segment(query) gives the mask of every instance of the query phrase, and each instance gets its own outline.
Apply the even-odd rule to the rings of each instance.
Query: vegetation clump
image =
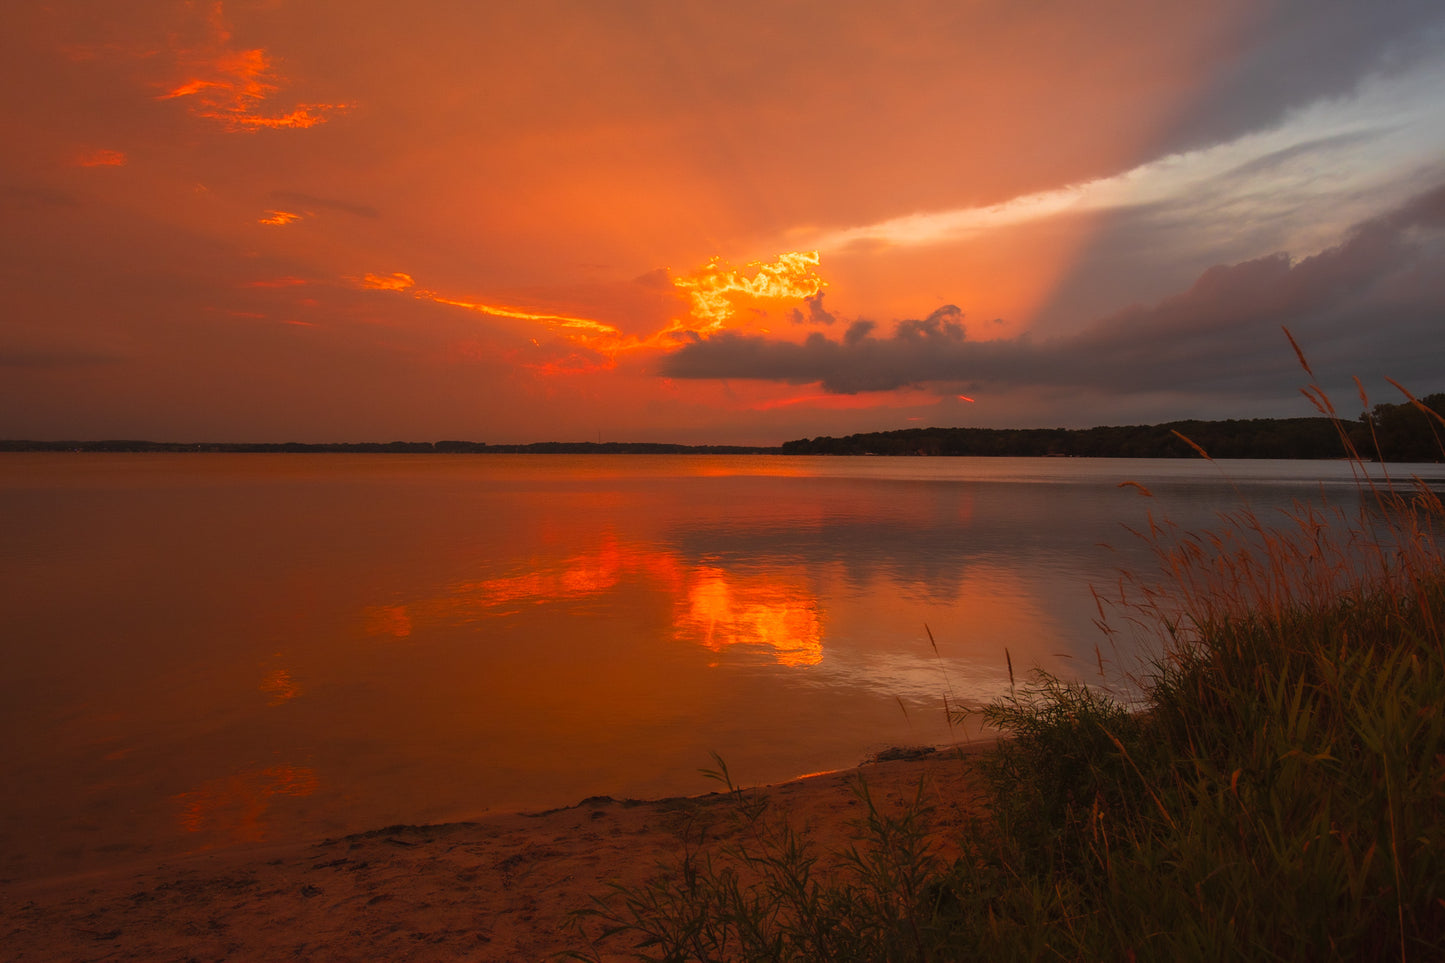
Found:
[[[1100,614],[1108,632],[1149,625],[1166,636],[1167,648],[1143,682],[1143,704],[1126,703],[1104,688],[1037,674],[979,712],[1010,736],[978,765],[990,805],[961,842],[962,857],[944,862],[931,842],[925,794],[900,813],[881,813],[860,786],[867,813],[852,847],[842,854],[821,854],[805,834],[738,793],[739,831],[720,849],[691,843],[680,861],[641,890],[625,890],[587,915],[613,937],[630,939],[641,960],[1430,960],[1445,957],[1445,566],[1438,529],[1445,515],[1439,496],[1425,487],[1378,483],[1362,473],[1357,510],[1308,504],[1276,521],[1241,510],[1214,532],[1183,532],[1152,518],[1146,532],[1167,577],[1126,580],[1127,593]]]

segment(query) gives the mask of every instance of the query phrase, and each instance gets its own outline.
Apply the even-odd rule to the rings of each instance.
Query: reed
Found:
[[[1011,736],[978,765],[990,806],[962,840],[963,857],[944,865],[932,847],[924,792],[900,813],[882,814],[859,783],[866,814],[853,845],[843,853],[820,853],[803,832],[738,790],[725,846],[707,848],[698,829],[682,857],[643,889],[623,890],[583,916],[598,932],[632,940],[640,960],[1427,960],[1445,958],[1445,571],[1439,528],[1445,516],[1439,497],[1422,484],[1372,476],[1337,418],[1345,451],[1358,467],[1354,507],[1311,503],[1267,519],[1243,506],[1212,531],[1187,532],[1152,514],[1138,534],[1154,548],[1163,578],[1124,577],[1115,598],[1100,597],[1101,622],[1112,632],[1122,624],[1162,635],[1165,652],[1143,678],[1143,705],[1125,704],[1106,689],[1034,674],[981,712]],[[1322,411],[1336,417],[1328,397],[1313,383],[1304,392]]]

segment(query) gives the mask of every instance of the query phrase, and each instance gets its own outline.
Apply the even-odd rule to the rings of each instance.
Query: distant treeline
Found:
[[[358,443],[181,443],[132,440],[84,441],[0,441],[0,451],[161,452],[284,453],[395,453],[418,454],[445,453],[488,454],[777,454],[782,450],[775,447],[698,445],[655,443],[635,443],[549,442],[522,444],[493,444],[465,441]]]
[[[1154,425],[1061,429],[920,428],[788,441],[779,447],[637,443],[547,442],[524,444],[492,444],[468,441],[360,443],[182,443],[125,440],[91,441],[0,441],[0,451],[308,453],[597,454],[785,454],[963,456],[1199,457],[1191,442],[1215,458],[1332,459],[1345,455],[1339,429],[1328,417],[1210,421],[1190,420]],[[1361,456],[1399,462],[1445,461],[1445,424],[1408,404],[1379,404],[1342,427]],[[1445,392],[1420,399],[1433,411],[1445,417]]]
[[[1198,457],[1198,453],[1180,434],[1215,458],[1329,459],[1342,457],[1345,452],[1337,425],[1326,417],[1211,421],[1191,420],[1154,425],[1061,429],[920,428],[788,441],[781,447],[785,454],[962,456]],[[1409,404],[1382,404],[1343,426],[1361,456],[1392,461],[1427,462],[1445,459],[1445,426]],[[1421,400],[1433,410],[1445,416],[1445,394],[1433,394]]]

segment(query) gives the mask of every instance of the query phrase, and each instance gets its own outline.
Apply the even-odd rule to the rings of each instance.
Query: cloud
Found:
[[[687,275],[674,278],[673,285],[689,294],[692,317],[718,327],[735,314],[737,301],[743,299],[808,298],[819,294],[825,282],[815,273],[821,257],[817,251],[781,253],[773,262],[754,262],[746,267],[752,271],[731,269],[715,257],[704,267]]]
[[[855,321],[837,341],[816,331],[801,343],[728,332],[697,338],[665,357],[659,373],[672,378],[757,379],[799,384],[818,383],[828,392],[847,394],[931,385],[1085,389],[1121,395],[1166,392],[1267,396],[1298,383],[1280,328],[1288,325],[1312,356],[1321,377],[1347,378],[1351,373],[1389,375],[1428,390],[1441,381],[1437,351],[1439,325],[1445,314],[1445,185],[1418,196],[1392,213],[1356,225],[1338,245],[1296,262],[1283,253],[1210,268],[1188,289],[1151,305],[1134,307],[1104,318],[1076,334],[1036,342],[1026,335],[1008,340],[968,340],[958,307],[944,306],[925,319],[899,321],[887,336],[877,336],[873,322]]]
[[[408,274],[400,272],[395,272],[388,275],[379,275],[371,273],[365,274],[360,280],[361,287],[368,290],[403,291],[414,287],[414,279]]]
[[[77,157],[75,162],[77,166],[86,167],[123,166],[127,164],[127,155],[122,151],[110,149],[97,149],[84,152]]]
[[[873,337],[874,322],[863,320],[853,322],[837,342],[815,331],[801,344],[726,331],[691,343],[665,358],[661,373],[680,378],[754,378],[799,384],[819,382],[826,391],[843,394],[888,390],[957,378],[954,368],[961,352],[974,346],[966,340],[960,310],[948,304],[921,320],[900,321],[889,338]]]
[[[415,299],[437,303],[495,317],[539,322],[561,331],[573,340],[592,349],[608,350],[618,347],[619,330],[614,326],[592,319],[556,313],[528,310],[512,306],[490,304],[446,295],[432,290],[416,287],[414,277],[402,272],[395,272],[389,275],[365,274],[362,278],[352,280],[365,290],[401,292],[409,293]]]
[[[380,213],[376,208],[369,205],[357,204],[341,200],[320,197],[300,192],[275,190],[269,193],[271,198],[281,203],[305,209],[319,209],[336,211],[370,219],[380,218]]]
[[[167,89],[156,98],[162,100],[183,100],[193,115],[219,121],[232,131],[254,131],[262,129],[304,129],[326,122],[331,115],[348,109],[353,105],[342,103],[299,103],[279,113],[268,103],[280,90],[285,81],[275,70],[270,56],[264,48],[239,49],[232,45],[231,29],[224,16],[221,2],[211,6],[203,33],[205,37],[194,45],[180,47],[174,51],[177,74],[184,78],[166,85]]]
[[[836,320],[835,316],[823,308],[824,291],[818,291],[817,293],[804,299],[809,309],[806,315],[799,309],[793,309],[790,316],[794,324],[814,324],[833,325]]]
[[[1367,16],[1353,0],[1279,0],[1257,7],[1247,29],[1237,32],[1234,47],[1191,107],[1185,111],[1162,140],[1160,153],[1173,153],[1232,139],[1250,131],[1266,129],[1280,122],[1291,111],[1313,103],[1339,99],[1355,93],[1364,80],[1382,74],[1398,74],[1437,54],[1445,27],[1445,10],[1438,4],[1413,0],[1389,0],[1371,5]]]
[[[290,224],[302,219],[303,215],[283,210],[268,210],[265,216],[258,219],[258,223],[266,225],[279,226]]]

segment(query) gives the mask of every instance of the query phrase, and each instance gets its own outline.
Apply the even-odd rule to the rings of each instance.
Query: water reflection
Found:
[[[260,690],[269,695],[268,705],[273,706],[281,705],[300,695],[300,689],[286,669],[277,669],[266,674],[260,685]]]
[[[818,600],[804,586],[780,578],[763,576],[739,577],[713,565],[689,565],[677,552],[624,543],[608,532],[597,549],[523,573],[463,582],[445,594],[396,604],[366,606],[361,614],[368,634],[407,638],[420,629],[433,629],[520,614],[515,605],[563,604],[614,592],[626,576],[643,580],[673,597],[673,639],[693,642],[719,655],[733,647],[767,653],[769,660],[780,666],[811,666],[823,661],[823,641]]]
[[[675,638],[694,641],[713,652],[720,653],[735,645],[766,651],[781,666],[815,666],[823,660],[823,640],[817,600],[798,588],[762,579],[731,584],[727,574],[719,569],[704,567],[692,573],[685,604],[679,604],[675,628]]]
[[[388,635],[397,639],[404,639],[411,635],[413,628],[413,622],[407,605],[391,605],[367,606],[363,611],[362,616],[366,633],[373,636]]]
[[[320,784],[316,773],[310,768],[283,765],[239,772],[233,775],[206,781],[193,790],[176,795],[179,825],[186,833],[205,836],[201,849],[226,844],[257,842],[267,839],[268,823],[267,816],[275,796],[301,797],[314,794]]]
[[[7,612],[7,668],[0,685],[0,769],[0,878],[84,868],[123,856],[266,838],[307,837],[475,814],[488,808],[546,808],[598,793],[640,796],[706,791],[695,772],[716,749],[743,780],[765,782],[854,762],[888,743],[950,740],[942,701],[979,702],[1008,691],[1007,657],[1020,675],[1033,666],[1091,679],[1135,669],[1138,652],[1108,650],[1088,585],[1153,562],[1121,529],[1148,506],[1192,527],[1239,499],[1215,467],[1047,460],[637,458],[119,455],[0,459],[0,610]],[[1260,512],[1310,492],[1314,483],[1285,473],[1243,485]],[[1115,487],[1137,478],[1155,498]]]

